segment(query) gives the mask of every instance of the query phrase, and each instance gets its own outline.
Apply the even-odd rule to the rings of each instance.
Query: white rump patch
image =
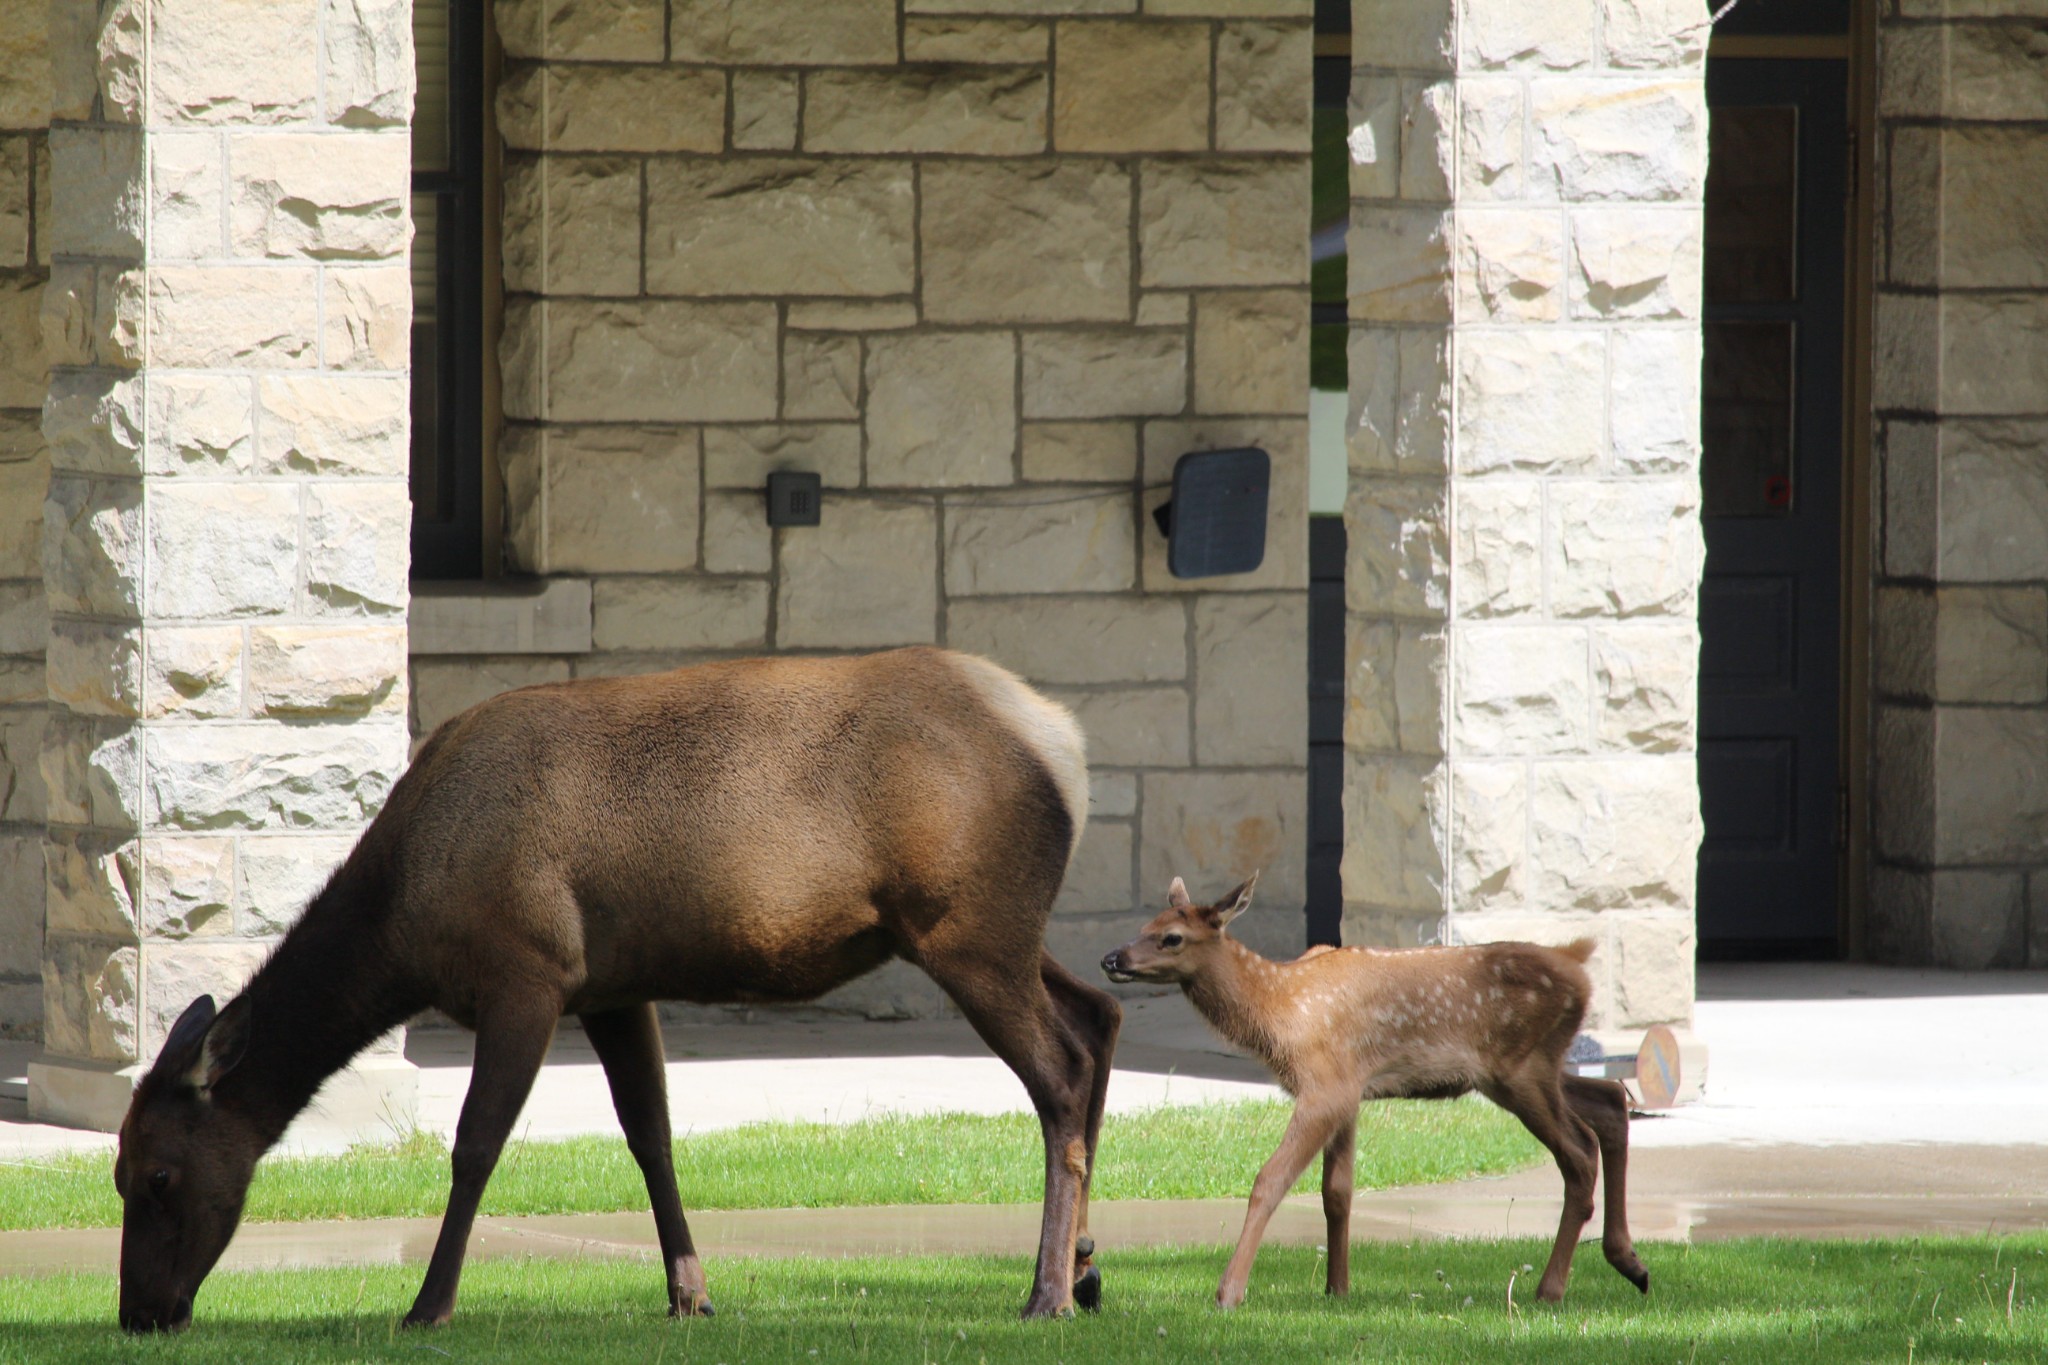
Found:
[[[1077,849],[1089,814],[1090,790],[1083,732],[1070,710],[1038,693],[1011,672],[979,656],[955,653],[951,654],[971,685],[1047,767],[1070,814],[1073,834],[1068,857]]]

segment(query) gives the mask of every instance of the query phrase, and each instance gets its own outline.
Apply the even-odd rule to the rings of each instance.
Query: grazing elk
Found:
[[[1110,996],[1067,972],[1043,950],[1043,931],[1088,809],[1083,737],[1069,713],[986,660],[922,647],[859,658],[754,660],[518,689],[471,708],[434,732],[351,853],[243,991],[219,1011],[203,996],[174,1025],[123,1122],[114,1178],[124,1203],[119,1320],[132,1331],[184,1326],[198,1287],[232,1236],[255,1164],[330,1076],[377,1036],[429,1006],[476,1030],[474,1073],[457,1128],[445,1220],[407,1324],[446,1322],[479,1199],[564,1013],[577,1013],[605,1070],[621,1125],[649,1189],[673,1314],[711,1313],[705,1278],[676,1193],[657,1002],[807,1001],[897,956],[915,963],[945,989],[988,1045],[1019,1075],[1041,1120],[1046,1152],[1045,1215],[1027,1318],[1094,1306],[1100,1284],[1086,1234],[1087,1194],[1120,1011]]]
[[[1582,966],[1593,949],[1589,939],[1557,949],[1522,943],[1403,950],[1315,947],[1290,963],[1268,960],[1225,933],[1250,902],[1256,875],[1212,906],[1194,905],[1178,877],[1171,884],[1168,906],[1134,940],[1106,955],[1101,966],[1112,981],[1174,982],[1218,1033],[1262,1059],[1297,1103],[1284,1138],[1255,1180],[1244,1227],[1216,1293],[1226,1309],[1242,1303],[1259,1242],[1275,1209],[1318,1151],[1324,1156],[1322,1188],[1328,1235],[1327,1292],[1349,1292],[1349,1225],[1357,1111],[1363,1100],[1393,1097],[1444,1099],[1477,1090],[1513,1114],[1553,1153],[1565,1180],[1564,1216],[1537,1295],[1548,1302],[1562,1299],[1577,1237],[1592,1213],[1595,1176],[1605,1161],[1606,1201],[1603,1246],[1608,1262],[1646,1294],[1650,1277],[1633,1250],[1625,1218],[1628,1106],[1620,1084],[1564,1075],[1564,1056],[1585,1014],[1592,987]]]

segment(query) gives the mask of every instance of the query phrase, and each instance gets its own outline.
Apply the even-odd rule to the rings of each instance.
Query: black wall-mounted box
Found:
[[[1175,464],[1170,500],[1154,511],[1155,520],[1168,539],[1168,568],[1176,578],[1193,578],[1252,572],[1263,562],[1270,478],[1270,457],[1259,447],[1185,453]]]

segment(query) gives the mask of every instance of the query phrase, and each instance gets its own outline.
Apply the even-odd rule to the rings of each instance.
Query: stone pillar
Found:
[[[1349,535],[1345,923],[1346,942],[1597,938],[1595,1027],[1618,1031],[1691,1017],[1694,867],[1701,829],[1695,773],[1696,598],[1703,557],[1697,473],[1704,156],[1704,7],[1696,0],[1356,0],[1353,32]]]
[[[43,311],[52,375],[42,418],[53,467],[44,513],[42,571],[50,615],[47,681],[51,709],[41,763],[47,798],[44,1058],[30,1068],[30,1113],[42,1120],[111,1128],[172,1020],[196,994],[232,995],[376,811],[406,760],[409,136],[413,73],[407,5],[358,0],[112,0],[83,31],[52,40],[59,87],[78,92],[51,130],[52,276]],[[393,1035],[322,1095],[328,1125],[368,1136],[409,1121],[416,1085]]]
[[[1960,22],[1934,0],[1910,0],[1879,23],[1877,299],[1875,313],[1875,444],[1881,495],[1874,619],[1874,847],[1867,949],[1877,960],[1971,968],[2048,965],[2048,496],[2048,236],[2039,205],[2048,174],[2048,35],[2037,4],[1973,4]]]

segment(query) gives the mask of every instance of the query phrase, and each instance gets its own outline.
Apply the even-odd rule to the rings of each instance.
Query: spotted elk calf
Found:
[[[1583,967],[1594,945],[1586,939],[1558,949],[1522,943],[1398,950],[1316,947],[1289,963],[1266,959],[1228,935],[1227,926],[1249,906],[1256,875],[1212,906],[1194,905],[1178,877],[1171,884],[1168,906],[1131,942],[1105,956],[1101,965],[1111,981],[1175,983],[1219,1034],[1263,1060],[1296,1103],[1282,1144],[1256,1177],[1244,1227],[1216,1293],[1225,1309],[1243,1302],[1258,1244],[1277,1205],[1319,1150],[1323,1157],[1322,1193],[1328,1233],[1327,1292],[1349,1292],[1349,1230],[1357,1113],[1361,1101],[1393,1097],[1444,1099],[1477,1090],[1519,1118],[1553,1154],[1565,1180],[1565,1202],[1558,1235],[1537,1291],[1546,1302],[1563,1297],[1577,1238],[1593,1211],[1595,1177],[1605,1160],[1604,1251],[1608,1262],[1646,1294],[1650,1278],[1631,1245],[1625,1210],[1627,1099],[1619,1083],[1565,1075],[1564,1056],[1586,1012],[1592,986]]]
[[[864,657],[730,661],[656,675],[541,685],[502,694],[446,722],[428,740],[356,847],[240,995],[219,1010],[201,996],[172,1027],[122,1126],[114,1179],[124,1202],[119,1317],[131,1331],[185,1326],[200,1284],[233,1234],[255,1164],[330,1076],[379,1035],[429,1006],[476,1030],[475,1066],[452,1146],[452,1186],[442,1227],[408,1325],[448,1320],[477,1203],[565,1013],[580,1016],[650,1195],[673,1314],[710,1313],[710,1298],[675,1185],[661,1037],[653,1001],[765,1002],[809,1000],[895,957],[915,963],[945,989],[988,1045],[1018,1074],[1040,1118],[1046,1149],[1045,1209],[1028,1317],[1093,1306],[1100,1277],[1088,1260],[1087,1191],[1120,1015],[1113,998],[1068,972],[1043,950],[1044,929],[1089,808],[1082,735],[1071,715],[990,662],[943,650],[911,649]]]

